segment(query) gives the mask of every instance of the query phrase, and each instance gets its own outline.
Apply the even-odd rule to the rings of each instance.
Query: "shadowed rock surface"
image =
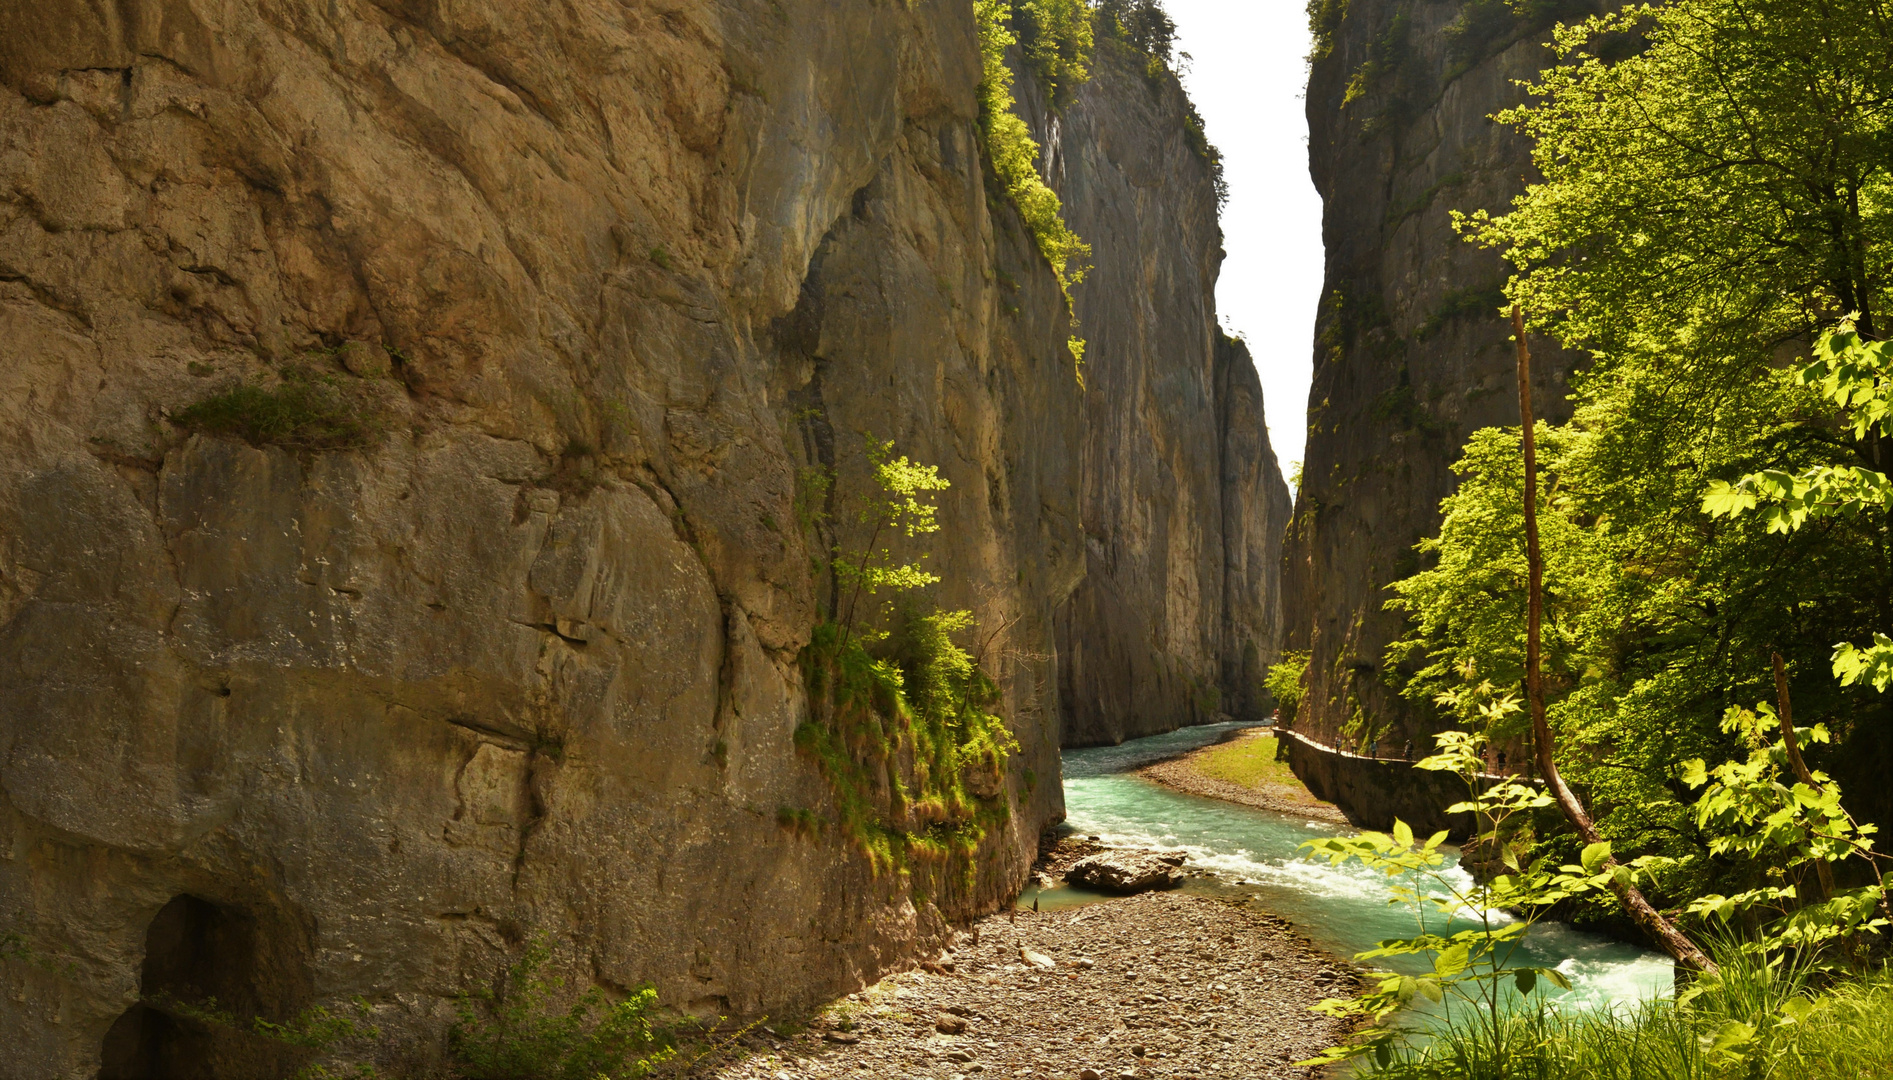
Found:
[[[1316,330],[1306,458],[1284,562],[1285,647],[1312,653],[1296,728],[1327,744],[1355,746],[1378,732],[1383,744],[1431,747],[1432,715],[1401,700],[1384,677],[1386,646],[1404,632],[1404,615],[1385,610],[1389,584],[1419,569],[1415,543],[1438,531],[1440,500],[1457,485],[1450,467],[1475,429],[1519,423],[1511,329],[1499,312],[1507,269],[1496,253],[1475,248],[1453,233],[1449,211],[1506,210],[1531,169],[1527,141],[1489,116],[1524,99],[1519,85],[1549,63],[1547,14],[1527,21],[1492,3],[1353,0],[1311,72],[1307,97],[1311,171],[1325,204],[1326,276]],[[1570,415],[1564,395],[1575,358],[1535,340],[1534,410],[1554,422]],[[1571,19],[1592,8],[1590,0],[1573,0],[1550,11]]]

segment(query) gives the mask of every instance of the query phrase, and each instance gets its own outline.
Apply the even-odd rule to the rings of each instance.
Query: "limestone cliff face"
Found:
[[[1529,79],[1549,61],[1544,21],[1525,25],[1492,0],[1351,0],[1327,53],[1312,66],[1307,102],[1312,176],[1325,201],[1326,278],[1317,326],[1306,458],[1284,565],[1287,648],[1312,652],[1298,730],[1326,742],[1355,740],[1377,730],[1385,742],[1430,745],[1426,718],[1397,697],[1384,679],[1385,647],[1404,632],[1404,616],[1385,610],[1388,584],[1418,569],[1414,544],[1439,528],[1439,502],[1455,486],[1450,467],[1473,430],[1519,422],[1511,331],[1498,313],[1506,271],[1499,257],[1464,243],[1451,229],[1449,210],[1506,209],[1529,171],[1529,144],[1488,117],[1523,98],[1514,80]],[[1573,358],[1536,341],[1534,407],[1542,417],[1568,416],[1564,395]],[[1588,5],[1566,4],[1566,15]]]
[[[364,995],[390,1033],[438,1034],[455,994],[486,983],[527,936],[546,935],[564,972],[605,988],[654,982],[666,1003],[700,1013],[777,1013],[859,985],[965,917],[1017,891],[1041,826],[1061,814],[1053,615],[1085,574],[1080,458],[1086,415],[1064,346],[1070,329],[1056,283],[1009,208],[988,198],[974,120],[979,61],[969,5],[842,0],[636,0],[554,6],[393,0],[54,2],[0,7],[0,928],[25,940],[33,959],[0,961],[0,1078],[159,1075],[168,1054],[196,1053],[218,1077],[267,1075],[241,1048],[197,1046],[138,1007],[139,995],[187,986],[267,1016]],[[1003,784],[1011,816],[988,834],[971,876],[880,877],[833,831],[811,841],[777,824],[779,809],[827,806],[826,782],[791,743],[806,706],[797,660],[818,611],[795,499],[799,469],[831,460],[846,482],[862,430],[943,468],[940,602],[975,611],[1021,747]],[[383,419],[361,449],[286,448],[190,433],[169,418],[238,378],[266,385],[295,366],[376,405]]]
[[[1279,553],[1290,497],[1268,442],[1258,377],[1245,345],[1226,341],[1217,323],[1214,292],[1222,253],[1217,198],[1209,167],[1186,136],[1187,101],[1172,75],[1147,75],[1147,58],[1108,39],[1100,42],[1092,79],[1062,113],[1040,113],[1050,177],[1066,204],[1068,221],[1092,245],[1094,269],[1074,295],[1085,351],[1083,512],[1087,576],[1058,618],[1059,664],[1067,747],[1114,742],[1232,715],[1252,719],[1267,714],[1259,679],[1280,648]]]

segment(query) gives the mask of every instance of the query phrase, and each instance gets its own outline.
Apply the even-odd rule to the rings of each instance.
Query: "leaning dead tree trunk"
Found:
[[[1541,642],[1543,611],[1543,568],[1537,514],[1537,471],[1534,420],[1531,396],[1530,357],[1521,308],[1514,304],[1511,314],[1515,335],[1525,477],[1524,503],[1529,581],[1526,671],[1526,689],[1539,771],[1561,811],[1587,845],[1603,840],[1590,816],[1562,778],[1555,761],[1555,743],[1546,717],[1541,666]],[[1637,886],[1613,882],[1612,888],[1635,923],[1682,966],[1710,976],[1718,973],[1717,965],[1645,898]],[[1618,866],[1615,858],[1606,860],[1605,868]]]

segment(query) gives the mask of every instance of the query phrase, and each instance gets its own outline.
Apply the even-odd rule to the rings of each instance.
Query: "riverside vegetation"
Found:
[[[1508,211],[1456,215],[1465,237],[1510,259],[1524,386],[1526,325],[1591,358],[1575,382],[1573,420],[1477,432],[1467,445],[1439,533],[1419,546],[1426,567],[1393,587],[1412,631],[1391,650],[1385,670],[1405,696],[1435,711],[1442,751],[1421,767],[1474,772],[1488,744],[1534,750],[1549,792],[1506,783],[1462,803],[1491,825],[1478,847],[1493,871],[1467,890],[1408,883],[1398,897],[1428,912],[1518,910],[1523,919],[1434,928],[1369,955],[1430,958],[1431,974],[1392,976],[1370,995],[1329,1007],[1386,1021],[1417,994],[1447,1005],[1452,1029],[1423,1040],[1387,1021],[1331,1056],[1367,1055],[1372,1072],[1411,1077],[1808,1077],[1884,1075],[1889,1063],[1876,1033],[1893,1019],[1893,981],[1884,968],[1887,894],[1873,823],[1893,813],[1884,780],[1893,667],[1893,489],[1884,472],[1893,423],[1883,322],[1893,221],[1893,82],[1881,58],[1893,40],[1893,8],[1873,0],[1680,0],[1562,24],[1553,33],[1557,62],[1530,88],[1533,100],[1498,117],[1530,136],[1541,177]],[[1621,919],[1646,895],[1679,960],[1699,971],[1673,998],[1610,1014],[1562,1014],[1544,992],[1552,973],[1506,967],[1508,943],[1554,903],[1592,918]],[[1423,879],[1439,867],[1432,843],[1397,832],[1314,844],[1316,854]],[[1322,2],[1310,14],[1331,33],[1346,6]]]

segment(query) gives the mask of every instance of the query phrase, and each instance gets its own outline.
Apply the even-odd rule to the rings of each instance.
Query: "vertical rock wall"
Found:
[[[1067,747],[1115,742],[1233,715],[1253,719],[1267,714],[1261,675],[1280,649],[1279,553],[1291,501],[1268,441],[1258,377],[1245,345],[1225,340],[1215,314],[1215,285],[1222,257],[1217,197],[1210,169],[1187,135],[1188,104],[1175,78],[1117,41],[1101,38],[1091,80],[1062,112],[1038,111],[1049,171],[1073,229],[1092,246],[1094,269],[1075,291],[1079,333],[1086,339],[1083,513],[1087,577],[1058,617],[1059,657]]]
[[[1285,503],[1247,354],[1215,331],[1215,195],[1182,134],[1180,92],[1119,55],[1049,137],[1076,224],[1099,253],[1074,329],[1058,285],[1009,205],[991,195],[977,135],[979,57],[970,4],[839,0],[635,0],[529,9],[495,1],[55,2],[0,10],[0,949],[0,1079],[192,1074],[246,1078],[283,1071],[252,1045],[181,1031],[140,996],[213,993],[229,1007],[281,1020],[310,1005],[364,997],[401,1052],[425,1063],[459,994],[482,987],[535,936],[575,985],[655,985],[667,1006],[700,1014],[782,1014],[857,986],[1017,891],[1043,825],[1061,816],[1060,723],[1096,742],[1258,706],[1251,687],[1274,647],[1276,542]],[[877,875],[837,828],[807,837],[790,811],[835,815],[828,782],[793,740],[808,710],[799,658],[822,606],[803,523],[810,470],[832,468],[840,493],[865,490],[864,438],[888,439],[950,480],[928,567],[943,578],[931,600],[976,614],[976,646],[1020,746],[994,793],[1006,810],[971,861]],[[192,433],[178,416],[231,386],[330,387],[368,426],[347,446]],[[1065,343],[1076,332],[1094,338],[1083,392]]]
[[[1529,144],[1489,116],[1523,99],[1518,85],[1548,63],[1546,19],[1526,24],[1495,0],[1350,0],[1326,54],[1312,66],[1307,97],[1311,171],[1325,202],[1326,280],[1317,324],[1306,458],[1283,568],[1288,648],[1311,651],[1305,697],[1296,727],[1321,742],[1353,744],[1380,730],[1383,742],[1429,744],[1428,715],[1399,699],[1384,679],[1385,647],[1405,631],[1404,616],[1385,610],[1389,585],[1419,568],[1415,543],[1438,530],[1440,501],[1456,483],[1450,468],[1470,434],[1481,427],[1519,423],[1511,331],[1498,312],[1506,270],[1498,256],[1465,244],[1451,229],[1449,210],[1504,209],[1522,188],[1529,166]],[[1535,342],[1534,409],[1554,420],[1568,415],[1567,377],[1575,358]],[[1567,16],[1591,7],[1582,0],[1562,6]]]
[[[653,981],[667,1005],[700,1013],[777,1014],[850,989],[1017,890],[1042,825],[1060,815],[1052,614],[1084,574],[1078,475],[1084,422],[1058,286],[1008,207],[988,197],[975,127],[979,57],[969,5],[839,0],[649,0],[561,5],[303,0],[248,5],[159,0],[54,3],[0,8],[0,924],[29,950],[0,960],[0,1077],[21,1080],[163,1073],[183,1053],[207,1076],[265,1075],[240,1047],[184,1045],[139,995],[188,988],[270,1017],[363,995],[396,1043],[425,1058],[459,994],[483,986],[535,934],[553,943],[563,973],[610,990]],[[796,505],[798,471],[830,455],[848,483],[856,430],[892,439],[951,479],[933,560],[943,604],[973,609],[1021,746],[1002,785],[1010,816],[987,836],[971,869],[880,876],[834,831],[809,839],[777,823],[780,809],[830,808],[824,777],[791,743],[806,708],[797,658],[818,612]],[[267,385],[294,368],[365,403],[378,422],[359,448],[259,445],[187,431],[169,418],[239,379]]]

